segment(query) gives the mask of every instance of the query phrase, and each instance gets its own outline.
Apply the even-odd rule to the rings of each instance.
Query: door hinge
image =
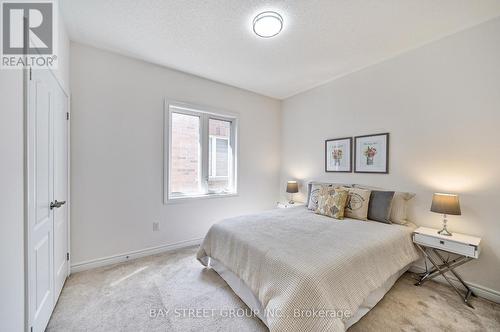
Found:
[[[67,257],[67,261],[69,261],[70,257],[70,255],[68,251],[66,257]]]
[[[32,80],[32,69],[30,66],[29,71],[29,80]]]
[[[69,112],[66,112],[66,119],[69,120],[70,119],[70,115]]]

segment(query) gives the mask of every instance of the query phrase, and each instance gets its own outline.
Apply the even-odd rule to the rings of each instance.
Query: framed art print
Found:
[[[354,172],[359,173],[376,173],[387,174],[389,170],[389,133],[384,133],[380,134],[375,134],[355,137],[354,147],[355,159],[355,163]]]
[[[352,136],[347,138],[331,139],[325,141],[325,172],[352,172],[352,160],[351,156],[352,146]]]

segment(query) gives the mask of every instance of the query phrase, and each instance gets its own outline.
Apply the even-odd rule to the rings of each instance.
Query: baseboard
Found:
[[[147,256],[151,255],[170,251],[183,248],[197,245],[201,244],[203,238],[195,239],[155,247],[143,249],[106,257],[85,261],[76,263],[71,265],[71,273],[78,272],[95,268],[109,265],[123,262]]]
[[[496,303],[500,303],[500,292],[488,288],[483,286],[479,285],[466,281],[464,281],[467,286],[478,296]],[[426,271],[425,267],[417,265],[412,265],[409,270],[410,271],[416,273],[422,273]],[[448,273],[447,277],[453,281],[458,288],[464,290],[464,288],[458,281],[454,276]],[[444,277],[440,275],[431,280],[439,282],[448,285]]]

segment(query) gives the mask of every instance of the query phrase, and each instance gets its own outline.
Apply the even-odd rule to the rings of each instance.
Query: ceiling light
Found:
[[[271,11],[267,11],[259,14],[254,18],[253,23],[253,31],[259,36],[263,38],[269,38],[275,36],[280,33],[283,27],[283,18],[278,13]]]

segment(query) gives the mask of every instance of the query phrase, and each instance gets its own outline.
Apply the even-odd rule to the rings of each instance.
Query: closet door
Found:
[[[43,331],[47,325],[54,306],[53,228],[54,211],[50,208],[54,194],[53,141],[54,91],[50,72],[43,70],[37,70],[32,73],[28,86],[28,133],[27,138],[28,142],[28,228],[28,286],[30,323],[34,331]]]
[[[48,323],[53,310],[68,274],[68,173],[68,123],[67,119],[68,103],[67,97],[54,76],[49,70],[39,70],[31,71],[27,86],[27,99],[28,103],[27,116],[27,202],[28,228],[27,233],[29,322],[33,332],[44,331]]]
[[[63,90],[57,84],[55,91],[56,95],[54,113],[54,202],[56,199],[58,203],[53,210],[54,214],[54,265],[55,301],[56,301],[62,289],[68,274],[69,255],[68,250],[68,160],[68,122],[67,118],[68,104],[68,99]]]

